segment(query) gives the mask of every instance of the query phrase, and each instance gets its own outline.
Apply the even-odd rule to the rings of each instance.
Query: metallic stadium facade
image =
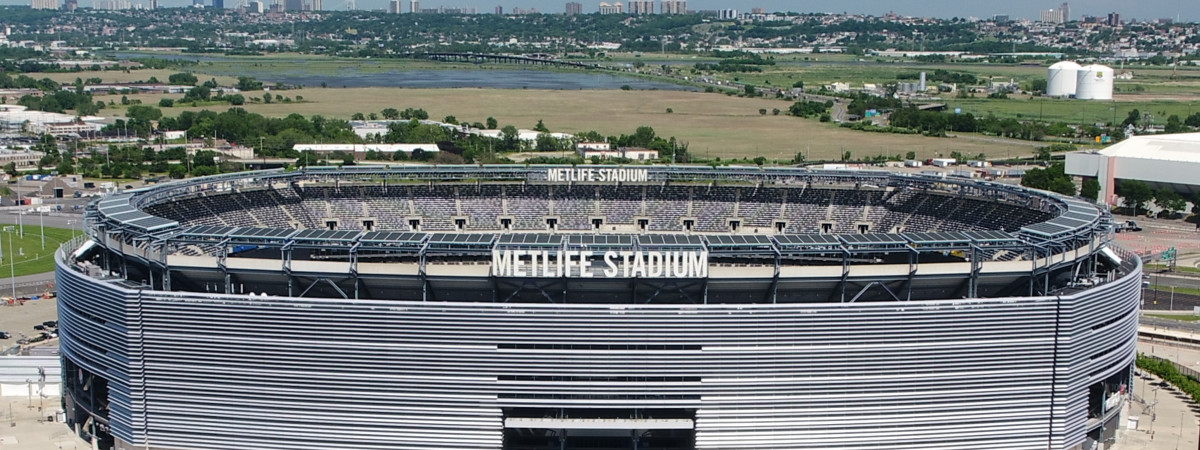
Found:
[[[87,234],[56,252],[65,406],[70,424],[105,448],[134,449],[921,449],[1082,449],[1113,440],[1134,357],[1141,282],[1140,260],[1111,244],[1111,216],[1086,202],[995,183],[872,172],[828,172],[786,168],[629,166],[579,169],[548,166],[406,166],[239,173],[177,182],[106,196],[86,211]]]

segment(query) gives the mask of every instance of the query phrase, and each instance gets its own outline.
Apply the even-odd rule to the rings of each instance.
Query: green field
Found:
[[[1158,100],[1136,101],[1084,101],[1067,99],[1035,98],[1024,97],[1001,99],[976,98],[970,99],[951,98],[946,100],[949,109],[961,108],[963,113],[971,113],[977,116],[992,114],[999,117],[1011,117],[1021,119],[1035,119],[1051,122],[1084,123],[1119,123],[1125,120],[1130,111],[1137,109],[1141,114],[1151,113],[1153,123],[1163,124],[1170,115],[1177,115],[1183,118],[1195,112],[1200,112],[1200,97],[1191,101],[1174,101]]]
[[[1152,286],[1146,289],[1152,290],[1156,290],[1161,293],[1168,294],[1172,293],[1194,295],[1200,295],[1200,289],[1195,288],[1177,287],[1173,288],[1166,286]]]
[[[75,230],[46,227],[43,249],[41,229],[38,225],[36,216],[25,216],[24,235],[20,235],[20,227],[16,225],[5,224],[0,226],[0,245],[3,251],[0,260],[0,275],[8,276],[13,273],[17,276],[48,272],[54,270],[53,253],[60,245],[80,233]]]

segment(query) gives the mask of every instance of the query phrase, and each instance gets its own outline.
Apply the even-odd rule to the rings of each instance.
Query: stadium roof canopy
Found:
[[[1172,189],[1188,196],[1200,190],[1200,178],[1194,174],[1200,173],[1200,133],[1136,136],[1102,150],[1092,150],[1069,153],[1066,158],[1066,174],[1096,178],[1100,181],[1102,196],[1101,201],[1110,204],[1115,203],[1115,187],[1117,180],[1129,179],[1143,181],[1158,189]]]

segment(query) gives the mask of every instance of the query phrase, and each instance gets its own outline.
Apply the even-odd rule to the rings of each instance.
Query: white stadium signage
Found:
[[[649,180],[648,169],[642,168],[553,168],[547,169],[547,180],[554,182],[645,182]]]
[[[568,277],[591,278],[702,278],[708,276],[708,251],[609,251],[602,253],[590,251],[499,250],[493,250],[492,255],[491,275],[499,277]]]

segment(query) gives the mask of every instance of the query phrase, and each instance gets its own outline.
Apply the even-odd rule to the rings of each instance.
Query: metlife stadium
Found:
[[[585,166],[405,166],[240,173],[188,180],[106,196],[87,209],[87,236],[59,249],[57,260],[65,403],[69,424],[107,448],[134,449],[1086,449],[1114,437],[1133,363],[1140,292],[1140,261],[1111,244],[1111,216],[1086,202],[1002,184],[886,173],[747,167]]]

